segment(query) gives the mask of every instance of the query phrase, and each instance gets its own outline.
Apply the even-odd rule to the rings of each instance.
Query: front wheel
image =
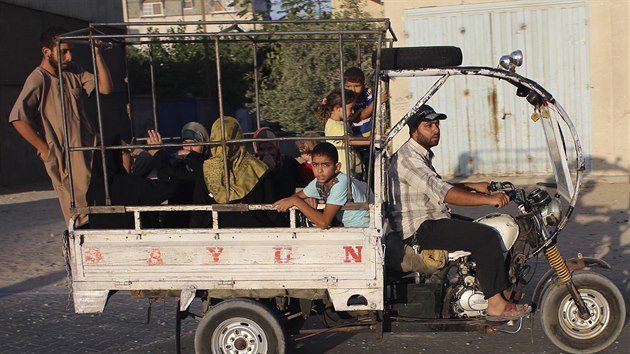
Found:
[[[573,273],[573,281],[588,309],[591,317],[585,321],[580,317],[577,307],[565,287],[549,286],[542,296],[541,309],[541,322],[545,334],[556,346],[565,351],[573,353],[593,353],[598,352],[606,348],[615,341],[624,326],[625,315],[625,305],[624,300],[618,288],[608,279],[601,274],[587,271]]]
[[[228,354],[237,353],[268,354],[284,354],[286,350],[286,338],[284,329],[277,316],[261,303],[247,299],[233,299],[223,301],[210,309],[199,323],[196,331],[194,343],[196,353]]]

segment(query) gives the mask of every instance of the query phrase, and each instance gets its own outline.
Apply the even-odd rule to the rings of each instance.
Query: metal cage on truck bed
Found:
[[[250,228],[222,228],[218,220],[219,213],[273,210],[272,205],[223,204],[201,205],[172,205],[146,206],[110,205],[109,190],[105,184],[106,206],[73,207],[74,216],[68,227],[65,253],[71,271],[74,306],[77,313],[102,312],[112,290],[161,291],[165,294],[177,294],[180,300],[180,311],[186,310],[195,297],[224,299],[236,297],[255,298],[297,298],[311,300],[323,300],[339,311],[383,309],[383,269],[384,255],[381,240],[384,227],[381,206],[383,200],[382,173],[373,174],[374,203],[347,203],[343,209],[368,209],[371,222],[367,228],[333,227],[324,230],[312,227],[298,227],[295,210],[290,211],[290,227]],[[128,28],[128,34],[107,34],[99,30],[103,24],[92,24],[88,29],[59,36],[59,42],[88,43],[93,51],[98,42],[120,46],[146,46],[177,43],[203,43],[213,51],[216,64],[219,117],[223,126],[222,82],[230,73],[223,72],[219,53],[220,43],[243,42],[250,43],[253,49],[255,97],[254,107],[257,112],[260,107],[258,88],[261,74],[256,61],[258,48],[269,43],[299,42],[330,43],[339,50],[338,76],[341,83],[346,64],[344,52],[353,47],[357,58],[371,58],[372,53],[361,53],[361,43],[370,43],[375,52],[375,73],[379,73],[380,49],[395,40],[388,19],[312,21],[257,21],[153,23],[149,25],[204,26],[206,31],[199,32],[134,34],[130,29],[147,24],[139,23],[106,24]],[[206,211],[212,214],[212,226],[207,228],[143,228],[141,214],[153,212],[166,213],[182,211]],[[126,229],[92,229],[74,224],[78,214],[133,213],[135,227]],[[370,169],[381,172],[380,159],[374,159],[374,137],[383,135],[385,126],[378,89],[379,81],[375,74],[374,87],[376,102],[372,115],[374,122],[370,139],[371,160]],[[69,147],[67,154],[90,149],[103,157],[107,151],[150,147],[136,138],[132,144],[123,146]],[[278,140],[344,140],[347,147],[351,137],[347,134],[336,137],[282,137]],[[223,127],[223,140],[194,145],[222,146],[250,143],[251,139],[227,141]],[[158,128],[154,74],[152,66],[151,76],[154,128]],[[180,147],[187,144],[169,142],[152,147]],[[99,127],[103,127],[100,107],[97,108]],[[348,148],[345,156],[340,156],[340,161],[348,163]],[[105,162],[103,158],[103,170],[107,181]],[[100,106],[98,90],[95,98]],[[105,139],[101,129],[101,142]],[[257,115],[257,127],[261,123]]]

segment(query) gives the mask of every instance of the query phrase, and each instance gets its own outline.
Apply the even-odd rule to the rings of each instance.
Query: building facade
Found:
[[[145,33],[149,27],[157,29],[162,33],[171,26],[150,25],[152,22],[175,21],[228,21],[248,19],[251,18],[251,11],[247,11],[245,16],[241,17],[238,15],[243,9],[236,6],[231,6],[233,0],[122,0],[123,16],[125,22],[135,22],[143,24],[134,28],[140,33]],[[267,7],[267,1],[253,0],[253,9],[264,12]],[[190,31],[195,30],[195,28],[186,28]]]

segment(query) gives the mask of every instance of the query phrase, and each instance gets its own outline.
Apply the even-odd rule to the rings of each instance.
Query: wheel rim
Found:
[[[580,295],[584,302],[590,314],[590,318],[584,320],[579,315],[579,311],[575,303],[569,295],[564,298],[559,309],[559,323],[565,333],[574,338],[583,340],[594,338],[601,334],[607,327],[610,321],[610,306],[604,296],[598,291],[591,289],[580,289]]]
[[[261,327],[256,323],[249,319],[243,318],[230,318],[219,324],[213,334],[211,339],[212,353],[236,354],[263,353],[267,353],[268,345],[267,336]]]

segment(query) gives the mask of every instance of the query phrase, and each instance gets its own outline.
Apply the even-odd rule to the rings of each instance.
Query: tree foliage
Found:
[[[151,94],[151,66],[153,66],[156,96],[160,99],[174,99],[192,97],[208,97],[216,100],[217,90],[217,75],[214,42],[203,43],[203,37],[197,36],[186,38],[170,36],[167,34],[180,34],[185,33],[185,26],[168,29],[163,42],[135,47],[128,48],[127,55],[130,89],[132,95],[140,95]],[[253,69],[250,46],[242,43],[220,43],[219,47],[221,70],[230,77],[245,77]],[[227,110],[231,111],[243,105],[247,88],[240,80],[229,80],[222,80],[222,87],[225,105]],[[148,33],[160,33],[155,29],[149,29]],[[196,31],[201,33],[201,26]]]
[[[316,112],[319,104],[329,91],[341,85],[342,70],[338,34],[319,36],[320,42],[305,41],[304,36],[294,35],[295,42],[281,41],[255,45],[259,68],[258,95],[259,99],[257,105],[253,69],[253,43],[241,41],[221,41],[220,46],[220,66],[222,74],[221,84],[225,111],[229,113],[240,107],[247,107],[255,114],[257,106],[259,118],[278,123],[286,130],[321,130],[323,126]],[[214,43],[204,44],[200,38],[176,38],[172,35],[170,43],[157,43],[129,49],[128,54],[129,78],[132,95],[151,93],[150,62],[152,57],[156,87],[158,98],[209,97],[214,100],[217,96],[217,81]],[[314,19],[357,19],[370,17],[362,10],[366,0],[344,0],[340,9],[332,14],[322,0],[280,0],[278,12],[287,20]],[[343,69],[353,66],[360,66],[365,72],[368,86],[373,84],[370,80],[372,72],[370,61],[375,42],[350,40],[342,45]],[[365,23],[342,23],[310,22],[299,24],[284,23],[257,27],[271,31],[300,31],[309,33],[319,30],[356,30],[369,29]],[[236,0],[232,5],[251,10],[252,0]],[[185,28],[181,26],[167,32],[175,35],[185,33]],[[269,13],[253,13],[254,18],[269,18]],[[271,6],[267,1],[267,12]]]
[[[276,42],[268,48],[262,66],[262,71],[266,74],[259,87],[259,114],[262,119],[279,123],[286,130],[320,130],[324,127],[317,113],[317,108],[323,98],[333,89],[341,85],[342,71],[338,35],[323,35],[318,38],[329,40],[325,42],[288,41]],[[365,0],[345,0],[339,12],[333,13],[322,11],[321,1],[313,0],[308,1],[282,0],[280,4],[280,13],[284,14],[283,19],[293,20],[304,19],[352,19],[367,18],[368,14],[362,10]],[[366,72],[366,79],[371,76],[370,61],[375,42],[367,41],[362,42],[348,41],[342,45],[343,69],[353,66],[360,66]],[[368,29],[365,24],[357,23],[336,24],[324,23],[309,23],[307,24],[288,24],[272,27],[277,31],[285,30],[311,32],[322,30],[355,30]],[[250,99],[254,98],[254,88],[247,93]],[[254,110],[255,104],[249,105]]]

